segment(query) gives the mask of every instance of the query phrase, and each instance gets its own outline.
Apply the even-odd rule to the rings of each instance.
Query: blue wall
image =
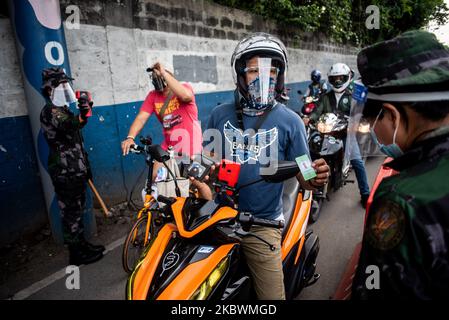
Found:
[[[0,119],[0,143],[8,152],[0,152],[0,244],[15,240],[20,234],[38,229],[46,223],[47,219],[44,198],[37,166],[28,116]],[[132,188],[136,186],[133,195],[133,199],[139,199],[146,174],[146,171],[137,182],[139,175],[145,167],[145,162],[143,156],[131,154],[125,157],[121,155],[121,142],[127,135],[130,126],[140,108],[142,101],[128,103],[109,106],[95,106],[93,114],[84,130],[85,145],[89,155],[94,177],[94,183],[107,204],[111,205],[125,201]],[[224,91],[195,95],[203,130],[207,124],[210,112],[218,104],[233,100],[233,91]],[[162,127],[153,115],[140,135],[151,135],[155,144],[162,142]],[[297,112],[301,104],[298,98],[297,89],[305,92],[308,82],[288,84],[290,91],[290,101],[287,105]]]
[[[22,234],[33,230],[38,226],[42,226],[47,220],[46,207],[33,144],[33,140],[28,116],[20,116],[0,119],[0,144],[5,151],[0,150],[0,244],[8,242],[9,239],[16,239]]]

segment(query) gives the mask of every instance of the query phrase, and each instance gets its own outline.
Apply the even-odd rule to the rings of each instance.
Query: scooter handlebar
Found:
[[[176,202],[176,198],[170,197],[166,197],[162,195],[159,195],[157,199],[157,201],[161,202],[168,205],[171,205]]]
[[[238,219],[242,224],[256,225],[274,228],[279,228],[279,229],[284,227],[284,221],[273,220],[258,218],[254,217],[251,213],[247,212],[240,212],[239,219]]]
[[[272,220],[258,218],[254,218],[253,223],[253,225],[265,226],[266,227],[279,228],[279,229],[284,227],[284,221]]]

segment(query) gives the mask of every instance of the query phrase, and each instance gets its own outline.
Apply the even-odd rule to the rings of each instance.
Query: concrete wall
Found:
[[[197,93],[230,90],[234,87],[230,66],[230,58],[238,41],[230,40],[198,37],[157,31],[108,26],[82,25],[79,30],[66,30],[66,37],[73,76],[81,83],[95,92],[96,104],[103,105],[126,102],[132,99],[143,100],[150,89],[150,84],[145,69],[153,63],[158,60],[174,70],[177,77],[190,82]],[[289,48],[289,63],[288,82],[299,82],[309,80],[311,70],[315,68],[327,71],[332,64],[338,61],[346,63],[354,68],[355,61],[354,56],[324,51],[317,51]],[[194,80],[189,76],[193,74],[193,70],[197,70]]]
[[[213,107],[232,98],[233,83],[230,67],[230,58],[238,39],[252,31],[268,31],[279,35],[289,46],[289,70],[287,81],[291,91],[290,108],[299,109],[297,90],[306,88],[311,69],[318,68],[325,74],[331,64],[342,61],[355,68],[354,48],[333,45],[321,37],[295,33],[251,14],[217,5],[206,1],[149,1],[61,0],[61,15],[66,18],[65,7],[70,4],[79,5],[81,12],[81,25],[79,29],[65,29],[67,45],[72,74],[76,88],[92,91],[94,100],[94,114],[84,132],[86,147],[89,152],[96,186],[109,205],[124,201],[135,185],[134,195],[139,196],[143,181],[137,178],[144,168],[144,159],[134,155],[123,158],[120,153],[120,141],[124,138],[145,97],[151,88],[145,69],[154,61],[159,60],[175,72],[177,78],[190,82],[195,90],[200,119],[204,126]],[[0,17],[0,35],[2,43],[0,50],[0,192],[0,244],[15,239],[17,235],[32,226],[37,227],[45,221],[45,209],[30,132],[21,77],[9,19]],[[151,134],[156,142],[162,141],[160,125],[153,116],[142,134]],[[23,194],[27,195],[32,201],[23,201]]]

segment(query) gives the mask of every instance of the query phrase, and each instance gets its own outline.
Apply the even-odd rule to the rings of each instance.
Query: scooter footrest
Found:
[[[308,287],[316,283],[319,279],[321,275],[319,273],[315,273],[311,279],[305,284],[305,287]]]

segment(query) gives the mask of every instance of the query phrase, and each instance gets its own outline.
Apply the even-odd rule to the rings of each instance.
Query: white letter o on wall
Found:
[[[64,51],[62,46],[59,42],[51,41],[45,45],[45,56],[48,62],[53,65],[58,66],[63,64],[64,62]],[[52,54],[52,48],[56,48],[58,52],[57,58],[56,60]]]

